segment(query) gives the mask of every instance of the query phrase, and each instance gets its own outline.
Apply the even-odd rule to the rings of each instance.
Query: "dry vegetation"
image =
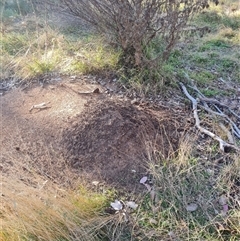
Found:
[[[197,240],[236,241],[240,239],[240,155],[234,152],[220,153],[217,143],[206,138],[192,133],[197,131],[191,129],[181,141],[177,152],[167,158],[163,158],[161,154],[150,145],[146,162],[149,168],[146,183],[152,188],[136,196],[129,196],[119,190],[108,189],[110,187],[92,188],[82,180],[77,182],[74,189],[63,187],[51,181],[45,182],[41,175],[36,174],[36,170],[31,170],[32,178],[27,184],[20,181],[15,177],[2,176],[0,217],[1,221],[0,240],[5,241],[43,241],[112,240],[116,241],[131,240]],[[131,69],[131,79],[122,72],[121,57],[133,52],[134,59],[130,61],[132,66],[151,60],[155,61],[159,54],[166,54],[158,44],[162,42],[156,37],[157,31],[148,32],[147,37],[140,32],[131,39],[131,28],[122,35],[123,30],[118,28],[117,42],[122,44],[121,50],[111,43],[106,42],[106,37],[97,35],[92,31],[80,28],[80,23],[63,26],[56,25],[56,21],[52,21],[52,16],[49,12],[39,13],[33,12],[35,1],[16,0],[16,1],[0,1],[1,11],[0,62],[1,88],[13,87],[17,83],[44,82],[45,76],[63,74],[77,75],[84,74],[116,74],[128,86],[134,86],[136,93],[148,94],[153,85],[157,88],[167,84],[176,92],[180,93],[175,84],[180,79],[187,84],[194,82],[206,96],[227,99],[229,95],[237,96],[240,82],[239,67],[240,31],[240,11],[239,1],[222,0],[218,6],[211,4],[210,9],[194,18],[192,25],[200,28],[206,26],[212,31],[199,40],[191,37],[192,31],[185,32],[189,37],[188,44],[181,42],[172,52],[168,52],[173,47],[180,32],[174,32],[177,22],[173,22],[169,31],[169,36],[174,33],[165,46],[169,59],[162,65],[161,71],[138,71]],[[122,198],[124,203],[130,198],[138,204],[137,210],[121,210],[113,215],[106,212],[115,198]],[[203,124],[215,130],[224,138],[224,134],[217,124],[217,118],[208,118],[207,113],[201,113]],[[118,8],[120,21],[116,19],[116,25],[127,26],[131,10],[125,12],[125,7]],[[111,17],[113,13],[109,12],[103,23],[91,18],[95,25],[107,23],[114,27]],[[100,1],[99,14],[106,10],[108,1]],[[149,44],[144,50],[144,55],[135,38]],[[159,14],[150,3],[147,8],[155,14]],[[150,27],[143,22],[136,26],[142,29]],[[82,14],[82,9],[74,8],[75,14]],[[38,183],[37,189],[32,187],[33,180]],[[188,12],[183,19],[183,25],[187,22]],[[139,8],[140,13],[144,10],[140,3]],[[166,23],[160,32],[170,25]],[[89,10],[85,12],[84,18],[88,16]],[[63,2],[77,3],[77,0]],[[152,81],[153,77],[160,82]],[[235,106],[232,102],[228,106]],[[239,105],[235,109],[239,112]],[[239,146],[239,139],[235,142]],[[88,1],[93,3],[98,1]]]
[[[46,183],[43,183],[42,187],[38,188],[29,188],[11,180],[10,184],[15,186],[10,191],[9,187],[3,187],[4,196],[7,196],[7,202],[2,202],[1,215],[1,227],[0,240],[7,240],[11,241],[20,240],[90,240],[96,240],[95,237],[96,225],[104,224],[104,216],[100,220],[100,215],[103,209],[107,204],[107,199],[106,195],[93,193],[83,187],[79,186],[79,189],[75,191],[61,189],[57,186],[45,187]]]
[[[181,33],[187,25],[188,21],[192,15],[197,13],[204,9],[209,7],[208,1],[203,0],[180,1],[164,1],[160,0],[156,1],[146,1],[142,0],[132,1],[127,0],[121,1],[111,1],[105,0],[101,1],[93,0],[88,1],[68,0],[62,0],[61,2],[68,12],[90,23],[100,32],[108,35],[111,40],[115,45],[120,47],[122,51],[121,62],[127,68],[131,67],[140,68],[154,68],[160,62],[164,61],[168,58],[171,51],[178,41]],[[151,56],[146,54],[146,49],[157,39],[159,40],[158,47],[161,51]],[[213,0],[214,3],[218,4],[218,1]]]

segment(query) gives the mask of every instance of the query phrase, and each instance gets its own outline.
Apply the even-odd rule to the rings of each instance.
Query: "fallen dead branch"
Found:
[[[200,104],[200,107],[204,109],[211,114],[218,116],[223,117],[225,120],[230,126],[234,135],[238,138],[240,139],[240,130],[234,122],[229,118],[227,114],[223,113],[219,107],[217,106],[223,107],[223,108],[228,110],[229,114],[230,113],[238,119],[240,120],[240,116],[237,115],[231,108],[226,105],[222,104],[218,101],[217,100],[205,97],[198,89],[196,86],[188,86],[197,92],[198,94],[198,99],[200,100],[203,105],[202,107]],[[214,107],[215,111],[211,110],[207,103],[209,103]]]
[[[240,116],[236,114],[233,110],[230,109],[232,108],[228,108],[230,107],[226,105],[221,103],[217,100],[210,98],[205,97],[197,88],[196,86],[188,86],[192,89],[196,91],[199,95],[198,97],[200,100],[201,101],[206,102],[204,103],[209,103],[214,105],[214,107],[219,110],[220,109],[216,108],[216,105],[226,108],[228,111],[238,119],[240,120]]]
[[[43,109],[50,108],[50,106],[47,106],[50,102],[45,103],[45,102],[41,103],[36,105],[33,105],[29,110],[30,113],[33,109]]]
[[[82,95],[97,94],[101,94],[100,90],[98,89],[100,88],[96,88],[92,91],[82,92],[80,92],[74,89],[70,86],[66,84],[60,84],[61,87],[64,87],[69,89],[73,91],[74,93]]]
[[[228,140],[230,144],[234,144],[235,143],[234,136],[232,134],[224,124],[220,122],[219,125],[224,132],[227,133]]]
[[[220,116],[226,120],[231,126],[234,131],[233,132],[239,139],[238,132],[239,130],[237,126],[234,122],[230,120],[230,118],[223,113],[214,111],[209,108],[206,102],[203,102],[204,98],[204,97],[201,93],[196,87],[195,87],[191,89],[195,89],[198,93],[200,95],[203,97],[201,100],[203,104],[200,104],[200,99],[196,99],[192,96],[189,93],[187,89],[184,84],[180,82],[180,85],[183,91],[183,92],[186,96],[192,103],[193,114],[194,116],[195,121],[195,125],[200,131],[201,132],[209,136],[215,140],[219,142],[219,146],[221,151],[226,152],[229,148],[237,151],[240,152],[240,150],[236,145],[235,143],[230,143],[229,143],[225,141],[217,135],[210,131],[200,125],[200,119],[198,115],[198,106],[209,112],[207,113],[214,114]],[[229,138],[232,142],[234,138]],[[228,137],[229,136],[229,132],[227,132]],[[238,129],[234,129],[234,125],[236,128]]]

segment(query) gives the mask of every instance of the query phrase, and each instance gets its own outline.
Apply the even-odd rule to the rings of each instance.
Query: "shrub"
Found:
[[[184,30],[190,17],[208,6],[208,0],[186,0],[182,1],[176,0],[151,0],[147,1],[143,0],[100,0],[60,0],[64,7],[72,14],[92,24],[98,30],[102,33],[107,34],[109,38],[116,46],[121,48],[122,54],[121,63],[128,68],[145,67],[153,66],[161,61],[168,59],[170,53],[177,42],[182,31]],[[151,56],[147,50],[157,38],[161,40],[161,45],[157,48],[160,52]],[[219,1],[212,0],[216,3]]]

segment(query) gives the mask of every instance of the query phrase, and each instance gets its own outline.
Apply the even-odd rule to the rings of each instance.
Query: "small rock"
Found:
[[[225,195],[221,195],[218,202],[219,202],[219,204],[223,206],[227,204],[227,197]]]
[[[213,175],[214,175],[214,170],[210,169],[208,169],[206,170],[208,174]]]
[[[154,224],[155,225],[159,223],[155,220],[156,219],[151,218],[150,217],[149,222],[150,224]]]
[[[189,212],[193,212],[197,210],[198,206],[198,205],[194,203],[189,203],[191,204],[187,205],[186,210]]]

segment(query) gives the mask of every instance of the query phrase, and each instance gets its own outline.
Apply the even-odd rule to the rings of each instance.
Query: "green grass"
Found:
[[[214,89],[203,89],[202,92],[202,94],[206,96],[207,97],[215,97],[217,95],[221,94],[222,92],[218,90]]]
[[[197,36],[188,38],[189,44],[181,43],[177,49],[172,52],[168,61],[167,64],[172,66],[174,75],[172,79],[177,76],[177,79],[185,80],[182,68],[186,72],[195,83],[198,86],[203,90],[210,85],[211,89],[206,95],[211,96],[221,91],[218,87],[217,83],[219,78],[220,78],[234,82],[240,82],[240,73],[239,75],[240,63],[239,53],[240,51],[240,35],[239,31],[240,25],[240,8],[236,11],[230,10],[237,8],[239,3],[238,1],[222,1],[223,3],[216,6],[211,4],[210,8],[194,18],[192,24],[202,27],[207,26],[210,28],[211,32],[206,34],[200,38]]]
[[[23,28],[12,28],[4,33],[1,37],[0,41],[1,45],[1,78],[5,79],[13,77],[19,79],[31,79],[38,76],[56,72],[64,74],[101,74],[107,72],[116,72],[124,83],[130,87],[136,88],[138,91],[144,94],[154,91],[154,93],[163,92],[169,87],[176,87],[176,76],[181,76],[182,69],[200,68],[202,73],[199,74],[199,70],[187,73],[201,85],[207,84],[217,77],[230,78],[238,82],[240,81],[239,66],[240,58],[236,55],[239,51],[240,41],[240,35],[238,29],[238,21],[239,17],[238,13],[231,14],[227,14],[225,8],[231,7],[226,0],[224,5],[216,7],[212,5],[210,9],[201,14],[193,20],[196,25],[209,25],[213,32],[200,39],[195,38],[193,43],[189,45],[187,50],[176,48],[171,54],[169,59],[166,63],[162,63],[149,69],[135,70],[128,70],[126,74],[119,64],[121,57],[121,52],[111,47],[103,37],[99,37],[89,32],[85,32],[76,26],[66,26],[62,29],[57,29],[51,25],[47,25],[39,19],[34,28],[33,18],[27,16],[25,20],[25,24]],[[161,39],[155,39],[144,51],[148,59],[157,58],[162,49],[162,43]],[[15,11],[13,6],[8,5],[4,8]],[[227,19],[235,24],[222,24]],[[218,72],[218,76],[214,76],[212,70]],[[22,0],[21,4],[26,3]]]
[[[240,26],[240,18],[239,1],[237,0],[223,0],[216,6],[214,3],[210,4],[210,8],[209,9],[205,9],[204,12],[198,15],[194,18],[194,22],[198,25],[202,26],[200,25],[208,26],[214,31],[218,31],[220,26],[221,27],[230,28],[234,30],[238,30]]]
[[[219,13],[215,11],[211,10],[213,11],[207,11],[197,17],[195,21],[200,22],[201,22],[202,25],[205,24],[210,27],[214,30],[216,31],[218,29],[219,25],[222,26],[231,28],[234,30],[238,30],[238,29],[240,26],[240,19],[238,15],[236,15],[230,16],[223,13]]]
[[[27,36],[25,35],[20,34],[16,33],[12,32],[14,33],[7,34],[7,36],[1,38],[1,43],[2,51],[9,55],[14,56],[20,52],[25,50],[25,52],[27,47],[26,45],[26,41],[28,41]]]
[[[151,90],[157,90],[156,92],[164,91],[168,87],[176,87],[176,77],[182,77],[182,69],[186,69],[190,77],[197,82],[196,84],[205,87],[210,83],[212,83],[220,77],[224,79],[232,79],[233,81],[240,82],[240,76],[239,72],[240,64],[239,57],[237,54],[240,50],[240,38],[239,29],[240,13],[228,14],[224,12],[224,6],[215,8],[212,5],[210,9],[199,15],[192,22],[197,26],[209,26],[211,33],[207,33],[202,38],[196,37],[190,37],[191,44],[186,44],[184,48],[175,48],[170,55],[169,60],[165,63],[160,63],[149,70],[138,71],[129,74],[122,79],[127,79],[130,81],[125,81],[132,87],[141,93],[148,93],[152,91],[152,95],[156,93]],[[146,58],[153,59],[158,57],[162,50],[162,44],[161,39],[155,39],[145,50]]]

